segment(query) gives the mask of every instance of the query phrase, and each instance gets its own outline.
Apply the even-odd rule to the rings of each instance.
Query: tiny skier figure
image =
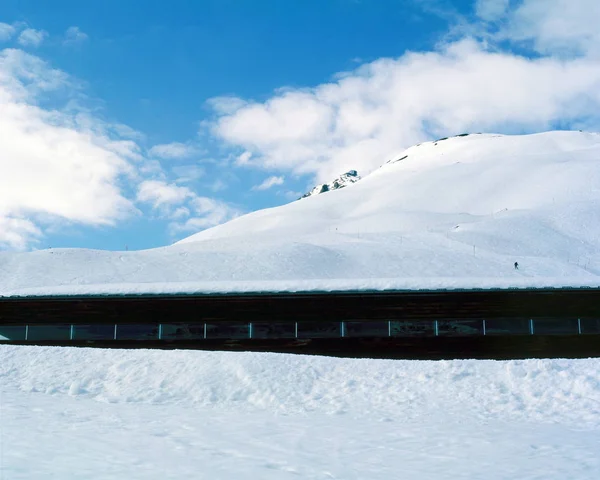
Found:
[[[518,262],[515,262],[514,265],[514,269],[517,270],[519,269],[519,265]]]

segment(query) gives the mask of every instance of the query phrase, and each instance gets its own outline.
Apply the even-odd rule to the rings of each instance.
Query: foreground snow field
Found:
[[[280,207],[258,211],[204,231],[171,246],[146,251],[114,252],[71,249],[49,249],[26,253],[0,253],[0,295],[101,293],[274,291],[355,289],[541,286],[600,286],[600,134],[577,132],[550,132],[525,136],[472,135],[425,143],[410,148],[363,179],[342,189],[303,199]],[[515,260],[522,268],[513,270]]]
[[[371,479],[598,479],[600,475],[600,360],[456,361],[434,362],[342,359],[271,354],[182,351],[108,350],[0,346],[0,478],[59,478],[96,479],[132,478]]]

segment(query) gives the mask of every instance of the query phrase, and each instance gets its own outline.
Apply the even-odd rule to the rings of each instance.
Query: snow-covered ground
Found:
[[[150,479],[289,479],[485,479],[600,479],[600,360],[456,361],[400,361],[293,356],[274,354],[179,351],[117,350],[0,346],[0,479],[58,478],[95,479],[131,478]]]
[[[600,134],[576,132],[553,132],[524,136],[474,135],[415,145],[358,182],[335,191],[249,214],[192,236],[172,246],[143,251],[115,252],[69,249],[54,249],[23,253],[0,253],[0,295],[74,293],[209,292],[217,291],[314,290],[536,286],[599,286],[600,278]],[[521,266],[519,270],[512,269],[516,260]]]

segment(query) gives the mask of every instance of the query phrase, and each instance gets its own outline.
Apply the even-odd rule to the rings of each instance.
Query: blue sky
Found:
[[[424,0],[216,1],[54,1],[51,8],[44,0],[4,0],[0,8],[0,103],[0,136],[4,125],[5,138],[0,141],[0,249],[17,250],[53,247],[81,247],[111,249],[140,249],[164,245],[245,212],[289,202],[319,181],[327,181],[353,167],[365,175],[402,149],[424,139],[471,131],[525,133],[557,128],[598,128],[598,66],[600,10],[595,1],[531,0],[485,0],[454,2]]]

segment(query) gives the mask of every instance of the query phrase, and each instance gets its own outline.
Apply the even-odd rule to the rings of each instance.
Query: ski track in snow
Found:
[[[120,478],[200,478],[421,479],[598,479],[600,474],[600,359],[497,361],[403,361],[335,358],[277,354],[0,346],[0,478],[68,478],[97,479]]]

